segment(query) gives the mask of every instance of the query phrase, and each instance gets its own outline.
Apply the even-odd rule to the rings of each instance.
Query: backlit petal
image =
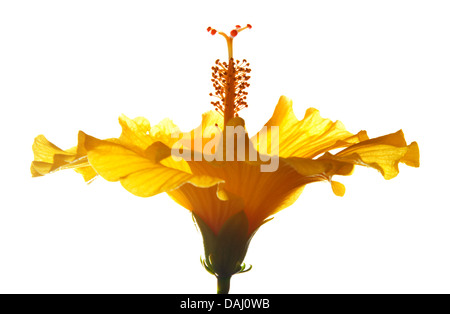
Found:
[[[122,132],[119,138],[119,142],[128,147],[143,151],[147,149],[151,145],[156,142],[162,142],[170,147],[179,139],[172,135],[180,133],[179,128],[169,119],[165,119],[155,126],[151,127],[147,119],[139,117],[131,119],[122,114],[119,118],[119,122],[122,128]]]
[[[235,214],[244,209],[244,202],[242,198],[233,194],[223,190],[222,184],[207,188],[203,188],[197,187],[191,184],[185,184],[179,188],[168,192],[168,195],[179,204],[197,215],[217,234],[226,221]]]
[[[137,154],[144,155],[155,162],[160,162],[167,167],[177,169],[185,172],[189,172],[189,167],[185,161],[181,159],[174,160],[171,156],[171,149],[181,136],[181,133],[178,127],[169,119],[165,119],[156,125],[151,127],[147,119],[140,117],[132,119],[129,118],[124,115],[120,115],[119,122],[122,127],[122,132],[119,138],[116,142],[136,152]]]
[[[42,176],[57,171],[65,169],[72,169],[82,174],[86,182],[90,181],[97,175],[88,162],[84,145],[84,137],[79,133],[78,140],[78,145],[67,150],[63,150],[47,140],[42,134],[36,137],[32,147],[34,155],[34,160],[31,166],[31,172],[33,177]]]
[[[279,208],[288,206],[292,203],[291,198],[293,194],[300,195],[298,192],[302,184],[295,172],[291,167],[284,164],[277,172],[261,172],[259,166],[243,162],[236,161],[234,162],[227,162],[225,167],[216,166],[212,163],[204,162],[190,162],[191,167],[195,173],[218,177],[226,182],[221,185],[222,191],[222,195],[214,195],[218,199],[224,199],[223,195],[231,195],[242,199],[244,205],[244,209],[249,221],[251,231],[255,230],[268,217],[279,210]],[[224,216],[223,222],[237,212],[239,208],[228,207],[220,213]],[[211,215],[218,215],[213,208],[204,207],[207,212]],[[203,198],[198,195],[197,199],[202,200]],[[191,195],[196,191],[190,191]]]
[[[139,154],[130,148],[115,142],[104,140],[100,140],[90,136],[86,135],[85,145],[88,151],[88,158],[89,162],[98,174],[109,181],[120,181],[124,188],[137,196],[146,197],[173,190],[188,182],[196,186],[203,187],[207,187],[215,185],[222,180],[206,176],[196,175],[165,166],[144,155]]]
[[[251,139],[259,151],[267,152],[267,146],[270,141],[271,135],[271,127],[279,127],[279,141],[278,150],[281,157],[294,157],[312,158],[329,150],[341,147],[346,147],[350,145],[367,139],[366,133],[362,131],[355,135],[347,131],[344,126],[340,121],[333,122],[320,116],[319,111],[313,108],[309,108],[306,112],[305,117],[300,122],[295,115],[292,106],[292,101],[283,95],[279,101],[271,118],[260,132]]]
[[[223,128],[223,117],[216,111],[208,111],[202,115],[202,119],[201,123],[198,127],[194,129],[189,132],[183,133],[180,137],[180,141],[178,142],[178,146],[191,151],[203,152],[206,146],[211,140],[216,138],[216,136],[220,137],[220,133],[222,132]],[[213,153],[216,151],[212,148],[211,153]]]
[[[206,192],[201,189],[195,189],[185,186],[175,192],[177,199],[184,199],[183,206],[187,207],[187,199],[197,199],[200,203],[204,199],[213,200],[220,203],[216,198],[223,200],[221,193],[233,195],[243,199],[244,209],[250,225],[250,230],[254,230],[270,216],[292,204],[298,198],[306,184],[319,181],[331,181],[332,176],[336,174],[350,174],[353,170],[353,164],[334,160],[314,160],[307,158],[294,157],[286,158],[278,158],[277,166],[270,171],[262,171],[262,167],[272,163],[273,159],[268,160],[259,154],[256,160],[248,160],[252,146],[249,146],[249,140],[246,131],[237,134],[236,143],[242,138],[242,143],[246,143],[247,148],[246,155],[238,154],[239,150],[230,156],[245,158],[244,161],[220,161],[214,160],[210,162],[206,161],[189,161],[192,172],[196,174],[220,178],[224,180],[216,194],[211,194],[205,198],[198,195]],[[207,213],[199,214],[206,223],[213,220],[215,224],[225,221],[237,212],[225,203],[220,205],[222,209],[220,213],[222,219],[215,221],[211,218],[204,218],[214,215],[214,209],[205,205],[195,205],[191,208],[202,207]],[[240,118],[234,118],[229,121],[227,125],[240,126],[245,127],[245,121]],[[337,194],[342,194],[343,189],[335,184]],[[220,225],[209,226],[218,230]],[[226,137],[226,132],[221,135]]]
[[[131,147],[136,147],[137,149],[144,150],[154,142],[153,138],[150,136],[150,132],[151,126],[147,119],[140,117],[133,119],[129,118],[122,114],[119,118],[119,122],[122,128],[122,132],[119,139],[124,145]]]
[[[401,162],[414,167],[418,167],[420,163],[420,159],[418,146],[416,141],[407,146],[402,130],[398,132],[372,139],[353,145],[334,155],[329,154],[322,157],[325,159],[331,159],[374,168],[380,171],[385,179],[392,179],[399,173],[398,164]]]
[[[335,181],[331,181],[332,190],[336,196],[344,196],[345,192],[345,187],[342,183]]]

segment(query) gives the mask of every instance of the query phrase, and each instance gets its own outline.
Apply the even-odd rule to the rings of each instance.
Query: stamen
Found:
[[[227,116],[226,121],[234,117],[238,117],[238,112],[248,106],[246,99],[247,99],[248,92],[244,90],[250,86],[249,82],[251,69],[249,67],[250,64],[245,60],[241,61],[231,59],[229,63],[216,61],[216,66],[212,67],[212,80],[215,91],[209,95],[216,98],[219,100],[210,102],[215,108],[215,110],[221,113],[224,117]]]
[[[244,27],[238,25],[231,31],[229,36],[222,32],[218,32],[222,36],[226,39],[228,48],[229,61],[228,63],[217,60],[212,68],[212,80],[215,93],[210,93],[210,96],[218,98],[220,100],[211,102],[217,111],[223,115],[225,124],[234,117],[238,116],[238,112],[244,108],[249,107],[246,101],[248,93],[244,90],[251,85],[247,82],[250,78],[249,74],[251,71],[249,67],[249,63],[244,59],[243,61],[234,61],[233,56],[233,39],[243,30],[253,28],[249,23]],[[207,27],[207,31],[214,35],[217,31],[211,27]]]

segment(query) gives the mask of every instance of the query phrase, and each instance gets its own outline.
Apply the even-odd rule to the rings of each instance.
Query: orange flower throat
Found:
[[[251,85],[247,82],[250,78],[249,74],[251,71],[249,64],[245,59],[241,61],[234,61],[233,56],[233,39],[243,30],[252,28],[251,24],[247,24],[244,28],[236,24],[236,28],[231,31],[229,36],[210,27],[206,28],[213,36],[217,33],[223,36],[227,40],[229,62],[221,62],[217,59],[212,69],[212,80],[215,91],[215,93],[210,93],[210,95],[219,99],[218,101],[211,101],[216,111],[220,112],[224,117],[224,125],[231,119],[238,116],[238,112],[244,108],[248,107],[246,100],[248,93],[244,90]]]

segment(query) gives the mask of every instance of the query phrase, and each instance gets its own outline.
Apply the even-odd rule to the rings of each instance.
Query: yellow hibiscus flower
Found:
[[[201,125],[189,132],[182,133],[177,126],[167,119],[152,127],[144,117],[130,119],[123,115],[118,119],[123,131],[119,137],[101,140],[79,131],[78,145],[68,150],[62,150],[50,142],[42,135],[37,136],[33,145],[34,159],[31,166],[32,177],[42,176],[62,169],[72,169],[80,173],[88,183],[98,175],[109,181],[119,181],[126,190],[137,196],[146,197],[165,192],[180,205],[191,211],[204,238],[205,258],[201,261],[206,269],[218,278],[218,293],[228,293],[231,275],[248,270],[243,262],[251,239],[260,226],[269,220],[271,216],[294,203],[308,183],[329,180],[333,192],[340,197],[345,193],[344,185],[332,179],[336,175],[351,175],[356,164],[377,169],[385,179],[393,179],[399,172],[398,166],[400,162],[413,167],[419,167],[419,150],[416,142],[407,145],[402,131],[371,139],[367,135],[365,131],[353,134],[347,131],[341,122],[322,118],[317,109],[309,108],[303,119],[299,121],[294,114],[291,100],[282,95],[271,118],[257,134],[250,139],[245,130],[245,122],[237,113],[247,106],[246,99],[250,69],[246,60],[240,62],[233,59],[233,39],[239,32],[252,27],[248,25],[244,27],[237,26],[229,35],[208,27],[212,35],[217,33],[225,37],[228,45],[229,63],[217,61],[213,69],[214,96],[220,100],[212,102],[216,110],[203,114]]]

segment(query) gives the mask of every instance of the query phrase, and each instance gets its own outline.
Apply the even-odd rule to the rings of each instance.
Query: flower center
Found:
[[[213,36],[217,33],[223,36],[227,40],[229,62],[221,62],[217,59],[212,69],[212,80],[215,91],[215,93],[210,93],[210,95],[219,99],[218,101],[213,101],[211,102],[217,111],[223,115],[225,124],[231,119],[238,116],[238,112],[244,108],[248,107],[246,100],[248,93],[244,90],[251,85],[247,82],[250,78],[249,74],[251,71],[249,64],[245,59],[241,61],[233,59],[233,39],[243,30],[252,28],[251,24],[247,24],[244,28],[236,24],[236,28],[231,31],[229,36],[210,27],[206,28]]]

